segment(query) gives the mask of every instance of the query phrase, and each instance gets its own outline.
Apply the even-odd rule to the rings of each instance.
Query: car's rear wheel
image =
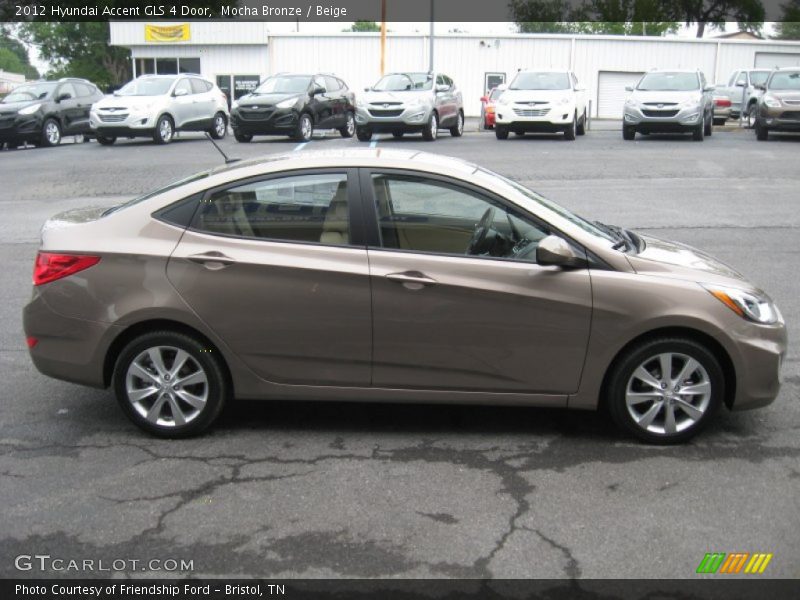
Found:
[[[370,141],[372,137],[372,132],[370,128],[366,127],[356,127],[356,134],[358,141]]]
[[[304,113],[300,115],[293,137],[296,141],[307,142],[312,139],[314,127],[311,116],[308,113]]]
[[[41,145],[49,147],[56,146],[61,143],[62,135],[60,124],[55,119],[49,118],[44,122],[42,130],[41,141]]]
[[[724,392],[724,375],[718,360],[705,346],[691,339],[670,337],[651,340],[634,346],[618,360],[609,377],[607,391],[608,408],[612,418],[618,426],[646,442],[658,444],[673,444],[687,441],[705,427],[722,403]]]
[[[253,135],[249,134],[245,134],[234,130],[234,137],[237,142],[244,143],[248,143],[252,141]]]
[[[344,126],[339,129],[340,135],[344,138],[352,138],[355,133],[356,127],[355,122],[355,118],[352,112],[348,112],[346,115],[346,121]]]
[[[509,131],[505,126],[495,125],[495,135],[498,140],[506,140],[509,136]]]
[[[760,121],[756,120],[755,125],[755,129],[756,137],[758,141],[768,141],[769,135],[768,128],[763,125]]]
[[[459,110],[457,117],[456,123],[453,127],[449,128],[451,136],[455,137],[459,137],[463,134],[464,122],[464,117],[463,113]]]
[[[437,113],[432,112],[428,122],[423,131],[423,136],[424,140],[429,141],[435,141],[438,136],[438,129],[439,125]]]
[[[757,117],[757,104],[752,104],[748,106],[746,117],[747,128],[753,129],[756,125]]]
[[[215,139],[223,139],[227,132],[227,119],[224,113],[220,112],[215,114],[212,126],[208,133]]]
[[[105,146],[109,146],[114,144],[117,138],[114,136],[107,137],[107,136],[98,135],[96,139],[97,139],[98,143]]]
[[[624,140],[630,141],[635,140],[636,133],[636,129],[633,127],[623,125],[622,134]]]
[[[174,124],[171,118],[167,115],[163,115],[158,119],[153,136],[154,141],[158,144],[167,144],[171,142],[174,136]]]
[[[576,131],[577,135],[581,136],[585,135],[586,131],[587,121],[587,113],[585,108],[583,114],[577,125],[577,129]]]
[[[174,438],[195,435],[207,428],[217,417],[231,394],[231,389],[221,357],[217,356],[214,350],[193,337],[182,333],[167,331],[159,331],[141,335],[127,344],[118,357],[114,373],[114,387],[118,401],[126,415],[140,428],[159,437]]]

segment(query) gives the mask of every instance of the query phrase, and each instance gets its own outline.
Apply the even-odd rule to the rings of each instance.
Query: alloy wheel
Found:
[[[61,133],[58,125],[54,120],[49,120],[45,126],[45,136],[49,145],[54,146],[59,144],[61,137]]]
[[[164,427],[176,427],[186,425],[198,417],[205,407],[209,397],[209,379],[203,367],[187,351],[171,346],[154,346],[139,353],[130,364],[126,372],[125,387],[128,401],[136,412],[150,423]]]
[[[346,123],[346,130],[348,137],[352,137],[355,132],[355,120],[352,114],[348,113]]]
[[[163,118],[159,125],[159,134],[162,141],[166,143],[171,141],[173,134],[173,130],[171,122],[168,118]]]
[[[221,115],[217,115],[215,119],[214,125],[215,131],[218,137],[222,137],[225,135],[227,126],[225,118]]]
[[[697,360],[686,354],[674,352],[664,352],[646,359],[633,372],[627,384],[625,394],[625,403],[629,414],[638,427],[652,434],[669,435],[685,431],[695,425],[703,416],[709,408],[712,394],[711,380],[705,367]]]
[[[306,114],[301,118],[300,131],[302,139],[307,141],[311,139],[313,130],[312,125],[310,118]]]

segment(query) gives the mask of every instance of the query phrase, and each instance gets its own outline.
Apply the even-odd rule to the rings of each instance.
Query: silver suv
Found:
[[[90,127],[100,143],[106,145],[113,144],[118,137],[152,137],[156,143],[165,144],[172,140],[176,131],[206,131],[216,139],[222,139],[226,134],[229,115],[226,97],[214,83],[198,75],[192,74],[175,75],[146,75],[138,77],[113,94],[95,103],[90,113]]]
[[[715,86],[708,86],[704,74],[698,70],[653,70],[643,75],[635,87],[626,88],[630,93],[624,105],[623,118],[623,139],[633,140],[637,132],[645,134],[654,133],[692,133],[694,140],[699,141],[712,134],[714,103],[712,95]]]
[[[365,94],[356,99],[356,131],[358,140],[369,141],[373,133],[389,132],[399,139],[405,133],[421,133],[426,141],[436,140],[440,128],[448,128],[452,136],[458,137],[463,134],[464,118],[462,95],[451,78],[441,73],[419,72],[403,72],[384,75],[373,87],[365,89]]]

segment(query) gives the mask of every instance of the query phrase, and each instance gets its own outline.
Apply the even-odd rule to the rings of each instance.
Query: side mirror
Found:
[[[765,91],[766,89],[766,84],[754,84],[754,86],[753,87],[762,91]]]
[[[703,88],[703,91],[706,92],[713,92],[716,88],[716,86],[712,85],[711,85]]]
[[[504,91],[508,89],[508,85],[504,83],[499,85],[495,88],[501,91]]]
[[[629,92],[633,92],[634,90],[633,86],[625,86],[625,91]]]
[[[176,89],[173,95],[175,97],[185,96],[189,94],[188,93],[187,90],[183,89]]]
[[[488,101],[488,97],[486,96],[482,96],[480,99],[481,102],[483,103],[487,103]]]
[[[574,91],[585,91],[586,89],[586,87],[582,85],[577,85],[576,87],[575,85]]]
[[[71,94],[67,93],[61,93],[63,94],[59,94],[55,101],[57,103],[59,103],[65,100],[71,99],[72,98]]]
[[[736,87],[746,87],[746,85],[747,85],[745,80],[738,80],[735,84]]]
[[[450,87],[448,85],[444,84],[437,84],[435,89],[437,93],[441,93],[449,91]]]
[[[316,86],[312,89],[311,94],[312,96],[320,94],[324,94],[326,90],[322,87],[320,86]]]
[[[371,88],[369,87],[365,87],[364,90],[364,92],[370,92],[371,90]]]
[[[577,255],[569,244],[562,238],[555,235],[548,235],[539,242],[536,252],[536,260],[539,265],[548,266],[557,266],[567,268],[572,268],[585,266],[585,260]]]

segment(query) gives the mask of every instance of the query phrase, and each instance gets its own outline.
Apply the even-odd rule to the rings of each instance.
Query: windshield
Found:
[[[130,82],[114,93],[118,96],[154,96],[166,94],[175,80],[175,78],[154,78],[138,78]]]
[[[696,90],[700,87],[698,74],[694,73],[648,73],[642,77],[636,89],[644,91],[687,91]]]
[[[26,85],[20,86],[11,91],[2,101],[4,103],[29,102],[35,100],[43,99],[49,96],[56,87],[57,83],[39,83],[41,84]]]
[[[767,80],[771,72],[772,71],[754,71],[750,73],[751,84],[754,85],[764,84]]]
[[[380,79],[373,87],[374,90],[381,91],[409,91],[432,90],[433,76],[428,73],[398,73],[387,75]]]
[[[114,206],[106,210],[102,215],[105,216],[114,212],[124,209],[181,186],[208,177],[211,171],[202,171],[168,184],[167,185],[130,200],[122,204]]]
[[[479,172],[502,181],[528,198],[557,214],[571,223],[579,227],[588,233],[600,239],[615,243],[619,240],[596,225],[573,213],[562,206],[545,198],[522,185],[501,175],[482,168],[478,168]]]
[[[276,77],[271,77],[266,80],[255,89],[254,93],[259,94],[299,93],[307,91],[311,81],[311,76],[278,76]]]
[[[800,71],[788,72],[785,72],[778,71],[773,73],[768,86],[770,90],[796,90],[800,91]]]
[[[563,90],[571,88],[569,78],[566,73],[532,72],[519,72],[509,87],[509,89],[516,90]]]

